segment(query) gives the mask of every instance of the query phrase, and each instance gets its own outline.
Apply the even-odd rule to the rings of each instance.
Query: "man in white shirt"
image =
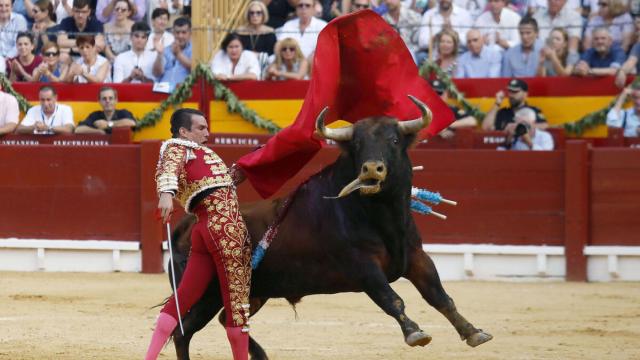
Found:
[[[57,103],[57,91],[51,86],[47,85],[40,88],[39,95],[40,105],[34,106],[30,108],[18,128],[16,132],[23,134],[53,134],[72,133],[74,128],[73,112],[70,106]]]
[[[12,94],[6,93],[2,91],[2,87],[0,84],[0,135],[11,133],[15,130],[19,121],[19,113],[20,115],[19,106],[17,100]]]
[[[518,44],[520,40],[518,30],[518,25],[521,19],[520,15],[507,7],[507,0],[488,0],[489,4],[489,9],[481,14],[476,20],[474,26],[480,30],[485,39],[485,45],[499,45],[503,50]]]
[[[510,150],[530,150],[541,151],[554,149],[554,141],[552,135],[546,131],[535,127],[536,115],[535,111],[530,108],[523,108],[515,112],[514,123],[508,125],[505,129],[507,133],[507,142],[512,144]]]
[[[22,15],[12,12],[12,0],[0,0],[0,56],[7,58],[15,57],[17,55],[16,42],[17,34],[20,32],[27,31],[27,21]]]
[[[278,41],[282,40],[286,38],[294,38],[299,44],[302,52],[307,59],[314,51],[316,46],[319,33],[326,25],[326,22],[313,16],[314,12],[313,6],[314,0],[299,0],[296,6],[296,14],[297,18],[288,21],[280,28],[276,30]]]
[[[441,31],[444,26],[449,26],[458,33],[461,44],[466,44],[466,33],[471,28],[473,21],[468,11],[453,4],[451,0],[438,0],[438,6],[424,13],[421,22],[421,26],[419,36],[419,47],[424,50],[428,50],[436,34]]]
[[[131,50],[125,52],[118,55],[115,60],[113,78],[114,83],[137,83],[154,82],[155,78],[153,74],[153,65],[158,55],[157,52],[146,50],[145,48],[150,32],[150,28],[146,22],[137,22],[132,26],[130,35],[132,46]]]
[[[537,11],[533,16],[537,20],[539,31],[539,37],[542,41],[546,42],[551,30],[556,27],[564,28],[569,33],[569,51],[573,52],[577,52],[582,30],[582,17],[578,12],[567,5],[567,0],[548,0],[548,8],[546,9]]]

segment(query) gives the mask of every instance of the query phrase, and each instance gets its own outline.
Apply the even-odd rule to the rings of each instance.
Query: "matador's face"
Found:
[[[201,144],[206,143],[209,135],[208,123],[204,116],[200,115],[192,115],[191,120],[191,129],[181,128],[180,130],[180,134],[182,138]]]

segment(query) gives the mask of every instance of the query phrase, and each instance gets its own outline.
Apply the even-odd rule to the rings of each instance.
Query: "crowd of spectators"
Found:
[[[210,67],[216,78],[223,81],[308,79],[311,75],[318,34],[330,20],[341,15],[367,9],[373,9],[398,31],[417,64],[429,59],[453,78],[513,78],[508,87],[510,107],[499,109],[505,92],[496,93],[496,104],[483,119],[474,119],[485,129],[512,132],[519,121],[528,128],[543,130],[540,110],[526,105],[527,84],[519,78],[541,76],[591,76],[614,75],[616,86],[624,87],[627,75],[640,73],[640,0],[256,0],[249,3],[243,16],[243,23],[226,36],[219,51],[211,56]],[[13,81],[93,83],[151,83],[166,84],[166,91],[171,91],[191,72],[192,60],[190,8],[181,0],[0,0],[0,71]],[[38,131],[50,116],[51,107],[42,103],[40,123],[31,116],[33,130]],[[44,95],[55,100],[55,89],[48,86]],[[635,123],[635,117],[623,122],[622,127]],[[636,93],[626,88],[622,98]],[[531,123],[531,112],[522,109],[530,109],[536,116]],[[49,124],[49,129],[67,129]],[[102,122],[95,129],[105,130]],[[611,120],[622,110],[610,114]]]

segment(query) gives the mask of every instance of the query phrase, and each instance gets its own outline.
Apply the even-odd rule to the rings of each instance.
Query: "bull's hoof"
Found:
[[[484,332],[481,330],[478,332],[473,334],[466,339],[467,346],[468,345],[472,347],[475,347],[489,341],[494,337],[488,333]]]
[[[427,334],[422,331],[417,331],[413,333],[412,333],[405,338],[405,342],[409,345],[413,347],[416,346],[425,346],[431,342],[432,338],[431,336]]]

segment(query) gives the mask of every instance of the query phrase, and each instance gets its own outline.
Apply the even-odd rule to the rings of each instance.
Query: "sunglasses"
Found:
[[[115,8],[114,10],[117,12],[126,12],[130,10],[127,8]]]
[[[51,57],[58,56],[59,54],[59,52],[45,52],[42,54],[46,57]]]
[[[283,52],[288,51],[293,52],[297,49],[294,47],[284,47],[279,51]]]
[[[596,4],[600,7],[608,7],[608,3],[598,3]]]
[[[306,3],[301,3],[297,5],[297,8],[309,8],[313,5]]]
[[[368,9],[370,6],[367,4],[355,4],[354,2],[353,6],[354,8],[359,9]]]
[[[263,12],[261,11],[250,11],[248,12],[249,16],[262,16],[263,14]]]

